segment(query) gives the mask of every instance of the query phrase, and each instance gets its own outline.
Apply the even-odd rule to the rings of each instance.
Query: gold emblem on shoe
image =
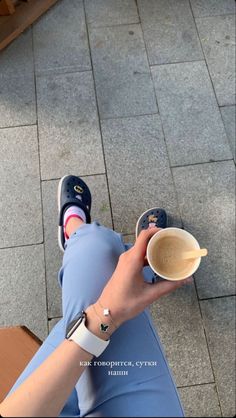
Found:
[[[77,185],[73,187],[75,188],[73,189],[77,192],[76,193],[82,194],[84,190],[83,189],[81,186]]]
[[[148,220],[150,222],[154,222],[155,224],[158,218],[157,217],[153,215],[149,215]]]

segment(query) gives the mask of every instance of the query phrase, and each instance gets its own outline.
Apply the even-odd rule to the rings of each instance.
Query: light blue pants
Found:
[[[180,417],[184,416],[179,397],[158,336],[155,330],[151,319],[148,310],[145,311],[133,319],[126,322],[113,334],[109,346],[99,358],[94,359],[93,365],[86,368],[59,416],[66,417]],[[66,326],[80,311],[96,301],[113,272],[117,264],[120,254],[129,248],[124,244],[120,235],[94,222],[90,225],[84,225],[78,229],[68,241],[63,260],[63,265],[59,273],[59,280],[62,290],[62,297],[63,317],[53,329],[41,347],[12,388],[11,392],[45,360],[64,339]],[[152,274],[150,268],[145,268],[145,280],[152,281]]]

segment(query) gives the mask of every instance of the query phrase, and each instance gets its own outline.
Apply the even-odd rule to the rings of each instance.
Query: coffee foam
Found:
[[[156,274],[167,280],[182,280],[192,275],[198,268],[201,261],[201,257],[185,260],[181,257],[183,252],[199,249],[200,247],[195,237],[188,232],[182,229],[174,227],[168,227],[157,232],[150,240],[147,247],[147,259],[151,268],[155,271]]]
[[[192,269],[195,260],[182,260],[182,252],[193,249],[189,242],[179,237],[175,236],[164,236],[157,241],[152,256],[152,264],[154,267],[160,274],[168,277],[177,279],[177,278],[188,274]]]

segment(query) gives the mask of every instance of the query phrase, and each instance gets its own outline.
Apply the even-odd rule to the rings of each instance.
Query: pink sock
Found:
[[[64,215],[63,224],[65,240],[68,240],[69,238],[69,237],[66,232],[66,226],[69,220],[69,219],[73,217],[81,219],[82,221],[86,223],[86,217],[85,213],[82,209],[77,206],[70,206],[66,211]]]

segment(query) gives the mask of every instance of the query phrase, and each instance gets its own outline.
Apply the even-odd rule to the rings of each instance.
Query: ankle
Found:
[[[64,228],[64,232],[65,240],[68,240],[70,237],[82,224],[86,223],[86,216],[84,212],[80,207],[73,205],[72,204],[65,212],[63,222]]]
[[[65,231],[65,236],[70,238],[71,235],[81,226],[85,223],[83,220],[76,215],[75,216],[71,216],[68,220],[66,224]]]

